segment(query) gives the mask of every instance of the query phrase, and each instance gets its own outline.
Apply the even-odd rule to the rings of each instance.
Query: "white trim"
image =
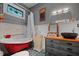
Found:
[[[25,19],[25,12],[26,14],[25,10],[18,6],[14,4],[10,4],[12,3],[8,4],[3,4],[3,12],[9,15],[22,19]],[[20,17],[7,12],[7,6],[10,5],[22,11],[23,13],[23,17]]]

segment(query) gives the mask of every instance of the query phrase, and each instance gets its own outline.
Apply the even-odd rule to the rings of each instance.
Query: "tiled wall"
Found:
[[[27,29],[25,25],[21,25],[8,23],[0,23],[0,34],[3,35],[10,34],[11,35],[15,35],[11,37],[14,38],[22,38],[27,36],[25,35],[27,30]],[[19,35],[18,36],[18,34],[19,34]]]

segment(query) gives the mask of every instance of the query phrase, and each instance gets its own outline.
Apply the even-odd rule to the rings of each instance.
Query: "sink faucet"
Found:
[[[75,29],[74,27],[72,30],[73,34],[75,30]]]

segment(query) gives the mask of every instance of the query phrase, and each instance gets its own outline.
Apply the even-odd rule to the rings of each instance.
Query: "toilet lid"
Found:
[[[27,51],[21,51],[19,52],[18,52],[10,56],[29,56],[29,52]]]

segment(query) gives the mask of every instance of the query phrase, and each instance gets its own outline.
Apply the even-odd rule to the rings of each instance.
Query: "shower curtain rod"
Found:
[[[24,9],[29,12],[33,12],[32,11],[25,7],[20,3],[13,3],[20,7]]]

